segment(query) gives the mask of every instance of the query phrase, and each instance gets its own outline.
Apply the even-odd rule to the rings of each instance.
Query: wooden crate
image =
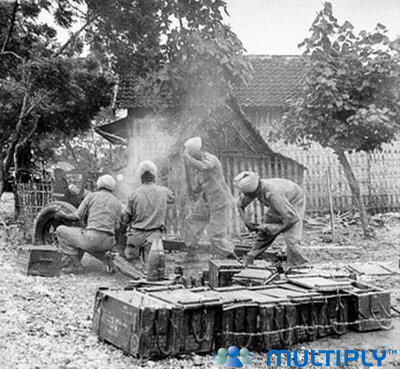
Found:
[[[23,245],[18,248],[17,263],[19,269],[22,273],[34,276],[39,276],[48,277],[59,276],[61,265],[61,253],[55,246],[47,245]]]
[[[389,328],[392,324],[390,311],[391,307],[390,298],[390,292],[370,285],[358,282],[353,282],[352,284],[353,288],[345,290],[350,294],[350,319],[351,323],[350,327],[358,332],[362,332]]]
[[[262,294],[242,286],[219,287],[212,290],[201,288],[192,289],[193,292],[218,298],[222,300],[223,306],[220,331],[218,334],[217,347],[227,347],[233,345],[240,347],[246,347],[251,350],[259,350],[263,351],[269,349],[287,347],[291,344],[293,335],[290,327],[295,326],[296,311],[294,306],[286,299],[281,299]]]
[[[279,298],[283,298],[288,300],[295,306],[296,314],[296,323],[293,325],[298,328],[294,329],[293,343],[315,340],[318,336],[318,326],[321,325],[324,319],[321,315],[321,310],[323,309],[324,303],[323,295],[317,292],[309,291],[299,291],[287,289],[277,285],[272,285],[268,286],[264,286],[254,287],[252,288],[260,293]]]
[[[140,290],[159,300],[177,306],[181,309],[180,340],[179,353],[190,353],[194,352],[201,353],[206,353],[214,349],[215,338],[220,329],[220,318],[222,314],[222,301],[212,296],[205,296],[200,293],[195,293],[180,286],[171,286],[167,287],[153,287]]]
[[[232,284],[232,276],[239,272],[244,268],[242,264],[235,260],[209,260],[209,285],[214,288],[217,287],[223,287],[228,286]]]
[[[262,267],[258,267],[252,265],[242,270],[238,273],[232,276],[232,281],[236,284],[247,286],[255,286],[264,284],[273,274],[273,271]]]
[[[318,328],[318,337],[324,337],[330,335],[341,335],[346,332],[350,319],[350,293],[342,291],[345,288],[351,288],[352,281],[346,278],[335,279],[316,276],[306,277],[308,276],[290,277],[289,279],[289,283],[282,284],[281,286],[288,289],[301,289],[306,292],[312,290],[322,294],[325,302],[319,312],[319,324],[327,328]]]
[[[331,335],[341,335],[345,334],[349,326],[350,322],[351,307],[350,304],[350,294],[339,292],[336,294],[323,293],[325,301],[325,303],[320,313],[320,320],[321,324],[329,328],[324,328],[318,329],[318,337],[323,337]]]
[[[152,357],[160,357],[177,354],[179,351],[181,335],[182,312],[180,307],[160,300],[135,290],[121,290],[99,289],[95,298],[93,321],[93,330],[99,338],[119,348],[125,352],[134,356],[147,358]]]
[[[234,345],[238,347],[246,347],[251,350],[256,348],[252,345],[256,343],[251,334],[256,332],[258,305],[250,298],[242,287],[238,286],[233,286],[229,287],[220,287],[213,290],[203,287],[192,289],[192,292],[219,299],[222,303],[222,312],[220,330],[216,336],[216,347],[228,347]]]
[[[262,291],[257,290],[257,287],[246,288],[246,293],[258,306],[256,333],[257,333],[256,349],[262,351],[278,348],[287,347],[294,343],[294,334],[292,329],[290,329],[296,325],[296,307],[285,297],[276,297],[261,293]]]

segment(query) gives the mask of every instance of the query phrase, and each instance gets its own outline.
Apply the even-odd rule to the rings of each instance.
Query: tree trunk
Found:
[[[360,218],[364,236],[368,235],[367,231],[368,229],[368,223],[367,219],[368,217],[362,197],[360,188],[350,164],[346,156],[344,151],[340,149],[334,151],[338,156],[339,161],[343,168],[351,190],[354,197],[356,199],[360,215]]]
[[[4,188],[4,181],[3,166],[3,153],[1,149],[0,150],[0,201],[2,196]]]
[[[20,203],[18,189],[18,173],[19,169],[18,160],[18,153],[19,147],[18,144],[15,148],[13,158],[15,175],[14,178],[13,186],[14,202],[14,213],[15,219],[19,219],[18,218],[20,214]]]

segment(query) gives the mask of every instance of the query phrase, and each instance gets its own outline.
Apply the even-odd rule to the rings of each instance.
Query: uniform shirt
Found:
[[[173,193],[166,187],[152,183],[142,185],[129,195],[126,208],[125,208],[123,216],[123,223],[130,226],[135,229],[148,230],[159,229],[165,225],[165,221],[167,209],[167,204],[174,201]]]
[[[87,219],[87,224],[86,229],[91,230],[95,230],[105,232],[114,235],[116,227],[117,229],[119,225],[121,206],[119,200],[109,191],[103,190],[102,190],[88,194],[82,201],[75,213],[75,216],[79,219],[83,220]]]
[[[289,180],[281,178],[271,178],[261,180],[261,195],[257,197],[262,204],[268,207],[268,211],[266,215],[269,221],[275,220],[285,225],[289,224],[293,224],[300,220],[300,211],[305,203],[305,196],[303,190],[295,183]],[[251,203],[257,196],[248,194],[242,194],[240,199],[242,207],[244,207]]]
[[[198,180],[199,184],[201,187],[209,207],[210,211],[216,211],[231,203],[233,199],[229,188],[225,181],[223,174],[222,166],[218,158],[211,153],[205,152],[199,161],[188,154],[187,159],[192,166],[199,171]]]

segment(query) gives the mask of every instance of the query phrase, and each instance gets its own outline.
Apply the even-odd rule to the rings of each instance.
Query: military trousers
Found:
[[[124,252],[124,254],[127,260],[137,259],[140,257],[143,262],[147,260],[147,255],[153,241],[161,237],[161,230],[143,230],[133,229],[127,233],[127,243]]]
[[[76,260],[81,260],[85,252],[87,252],[95,256],[111,249],[115,243],[115,236],[104,232],[76,227],[69,227],[61,225],[62,226],[57,227],[56,233],[58,238],[60,248],[62,252]]]
[[[208,224],[208,233],[211,244],[216,254],[226,256],[226,255],[234,252],[234,246],[228,242],[228,229],[231,212],[231,205],[227,204],[219,209],[211,211],[206,201],[202,198],[193,205],[184,221],[184,229],[183,236],[188,246],[190,251],[196,251],[198,242],[203,235],[205,229]]]
[[[301,245],[303,229],[303,222],[305,211],[305,197],[293,205],[296,209],[300,218],[298,222],[294,224],[291,228],[284,232],[282,234],[285,240],[287,247],[287,263],[294,266],[303,264],[308,261],[302,254]],[[256,241],[252,249],[248,254],[256,258],[266,251],[272,244],[275,239],[270,232],[259,231],[257,235]],[[279,222],[277,214],[272,211],[268,211],[265,216],[266,229],[278,229],[281,225]]]

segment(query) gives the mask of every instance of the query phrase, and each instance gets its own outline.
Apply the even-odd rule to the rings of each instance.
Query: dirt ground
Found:
[[[91,329],[92,314],[95,290],[100,287],[122,287],[128,283],[129,278],[119,275],[108,275],[103,265],[87,255],[83,261],[86,270],[84,274],[48,278],[27,276],[19,271],[16,264],[16,248],[25,242],[17,228],[13,225],[3,226],[0,218],[0,369],[40,369],[44,368],[73,369],[115,369],[145,367],[150,368],[217,368],[212,359],[212,355],[194,355],[157,361],[141,361],[125,355],[118,349],[108,344],[100,342]],[[329,243],[329,235],[319,226],[306,226],[304,243],[306,252],[316,268],[333,268],[356,262],[382,262],[399,272],[399,251],[400,221],[398,213],[379,216],[375,230],[375,238],[366,240],[361,237],[359,229],[356,225],[343,226],[337,235],[338,243]],[[364,333],[350,332],[339,338],[331,337],[290,347],[291,350],[348,349],[367,350],[400,349],[400,319],[395,317],[393,330]],[[400,310],[400,279],[399,274],[387,277],[365,277],[360,279],[392,291],[392,305]],[[390,355],[384,362],[383,368],[400,367],[400,350],[398,355]],[[12,208],[10,197],[6,197],[0,204],[0,216],[5,217]],[[182,254],[169,254],[167,261],[170,270],[174,265],[181,264]],[[257,353],[252,367],[266,367],[265,355]],[[207,267],[209,255],[202,257],[201,264],[198,270]],[[360,363],[349,367],[364,367]]]

